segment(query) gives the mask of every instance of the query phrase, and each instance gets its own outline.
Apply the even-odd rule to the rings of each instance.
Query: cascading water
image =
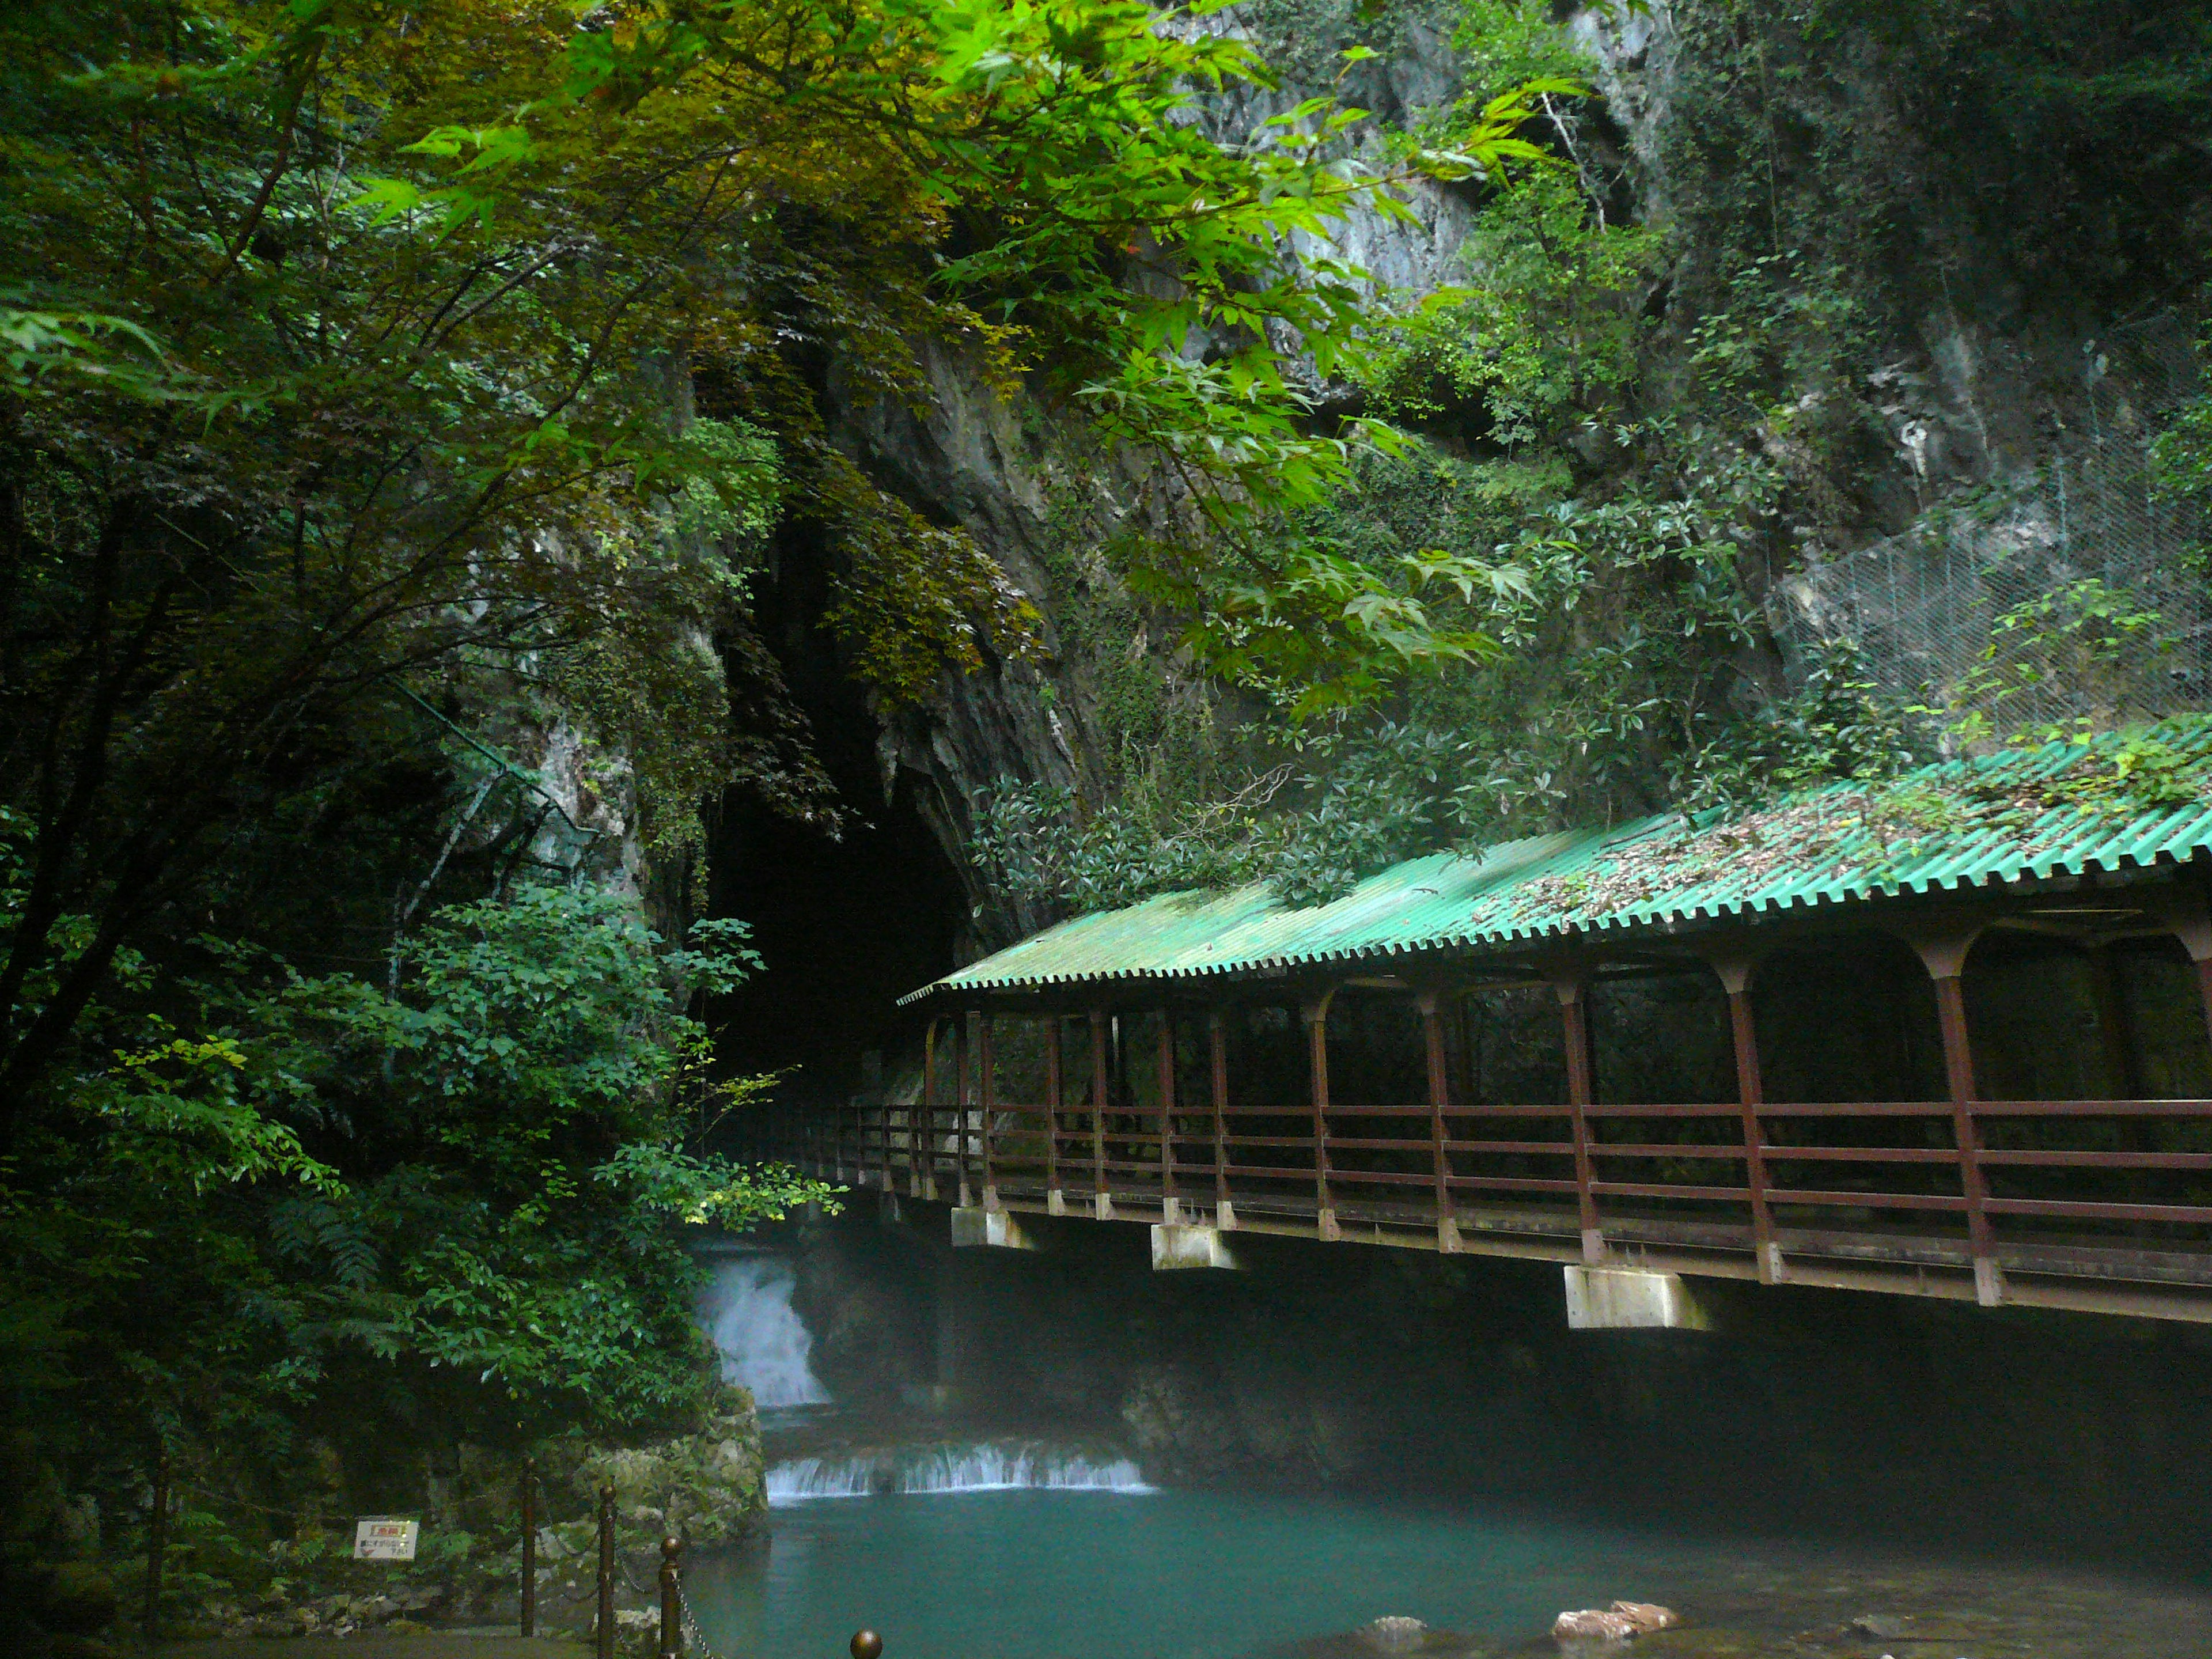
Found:
[[[766,1472],[767,1493],[772,1504],[812,1498],[1029,1490],[1104,1492],[1139,1495],[1152,1492],[1136,1463],[1109,1454],[1034,1443],[988,1442],[910,1446],[844,1455],[799,1457],[779,1463]]]
[[[831,1399],[810,1367],[812,1338],[790,1303],[796,1276],[789,1263],[770,1255],[742,1255],[719,1260],[700,1300],[701,1321],[722,1356],[723,1377],[751,1389],[757,1405],[764,1409],[823,1404]]]

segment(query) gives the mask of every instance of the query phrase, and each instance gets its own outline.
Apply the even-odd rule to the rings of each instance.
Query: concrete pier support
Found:
[[[994,1248],[1030,1250],[1038,1248],[1021,1227],[1014,1213],[1000,1209],[965,1206],[954,1208],[951,1213],[951,1244],[956,1248]]]
[[[1218,1227],[1193,1224],[1155,1224],[1151,1227],[1152,1264],[1155,1272],[1191,1269],[1236,1269],[1239,1265]]]
[[[1564,1269],[1569,1326],[1574,1329],[1613,1329],[1652,1328],[1711,1329],[1710,1316],[1686,1288],[1683,1277],[1677,1273],[1568,1265]]]

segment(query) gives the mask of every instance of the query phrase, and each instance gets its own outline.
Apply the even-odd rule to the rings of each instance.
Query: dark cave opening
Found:
[[[901,773],[886,800],[875,718],[821,618],[830,598],[823,551],[802,529],[782,538],[775,562],[753,584],[757,629],[780,664],[791,699],[811,722],[812,748],[834,783],[848,821],[840,836],[776,812],[753,796],[735,791],[725,802],[710,841],[711,914],[745,921],[765,966],[748,984],[706,1011],[722,1064],[738,1073],[795,1068],[774,1096],[781,1103],[842,1101],[864,1085],[869,1051],[890,1053],[919,1028],[896,1009],[897,999],[954,967],[954,945],[968,904],[958,876],[918,807],[915,776]]]

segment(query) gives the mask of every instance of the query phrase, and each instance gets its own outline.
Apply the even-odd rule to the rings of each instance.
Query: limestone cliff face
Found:
[[[1895,180],[1878,269],[1857,271],[1886,313],[1866,322],[1887,361],[1861,385],[1818,383],[1751,423],[1747,440],[1788,480],[1792,502],[1777,534],[1790,551],[1753,581],[1780,661],[1803,662],[1824,641],[1847,634],[1868,644],[1875,671],[1903,690],[1972,660],[1990,615],[2081,578],[2145,585],[2188,533],[2147,504],[2139,471],[2149,423],[2195,384],[2189,319],[2155,298],[2117,323],[2109,303],[2060,280],[2024,281],[2021,252],[1971,199],[1978,185],[1956,137],[1931,137],[1895,63],[1855,37],[1831,43],[1834,62],[1768,83],[1767,131],[1844,134]],[[1095,798],[1112,787],[1109,685],[1122,657],[1176,671],[1124,598],[1114,629],[1072,629],[1069,618],[1116,589],[1096,548],[1103,532],[1143,508],[1145,473],[1136,459],[1091,455],[1062,416],[1030,399],[1003,402],[954,351],[930,346],[926,410],[837,404],[838,439],[882,484],[935,520],[964,526],[1035,600],[1046,618],[1044,660],[947,677],[933,705],[878,715],[884,781],[910,777],[933,830],[969,888],[974,950],[990,948],[1047,921],[997,901],[970,867],[966,847],[978,795],[1002,778],[1069,785]],[[1686,373],[1698,316],[1683,294],[1718,292],[1741,267],[1741,252],[1715,233],[1710,178],[1678,176],[1715,112],[1712,19],[1690,4],[1593,8],[1572,15],[1568,30],[1590,58],[1605,116],[1589,133],[1635,219],[1669,230],[1668,261],[1649,296],[1657,343],[1639,395],[1643,413],[1664,412]],[[1337,90],[1385,120],[1410,128],[1469,88],[1449,36],[1456,9],[1407,0],[1365,13],[1325,0],[1255,0],[1207,23],[1243,33],[1291,70],[1332,75],[1345,40],[1380,40],[1383,55],[1348,70]],[[1463,280],[1475,198],[1453,186],[1414,191],[1413,222],[1356,214],[1331,252],[1411,296]],[[1311,88],[1293,83],[1278,93],[1235,92],[1207,104],[1202,119],[1232,142]],[[1834,455],[1804,435],[1824,421],[1851,447],[1845,486]],[[2194,626],[2202,600],[2162,592],[2151,597]],[[1984,509],[1971,532],[1941,516],[1968,495]],[[2202,675],[2174,688],[2200,696]],[[1841,239],[1822,258],[1850,255]]]
[[[946,676],[931,707],[878,710],[878,759],[886,794],[902,773],[918,784],[923,812],[970,890],[975,950],[992,949],[1054,919],[994,895],[971,867],[968,849],[977,798],[1003,779],[1063,785],[1095,798],[1103,790],[1111,734],[1102,730],[1103,681],[1118,655],[1151,659],[1173,684],[1176,668],[1141,622],[1107,640],[1071,638],[1065,622],[1072,607],[1106,595],[1127,606],[1097,545],[1103,533],[1148,510],[1146,469],[1139,457],[1098,454],[1060,412],[1026,400],[1011,405],[954,349],[927,342],[921,348],[931,396],[922,410],[855,402],[831,388],[839,440],[881,485],[938,522],[957,522],[999,561],[1042,612],[1045,657],[1036,664],[990,659],[975,674]],[[1350,260],[1402,294],[1425,296],[1457,279],[1459,253],[1474,219],[1468,202],[1446,187],[1419,185],[1411,193],[1413,223],[1366,211],[1353,216],[1334,246],[1298,250]],[[1414,23],[1401,53],[1359,65],[1345,94],[1385,120],[1407,124],[1457,94],[1460,82],[1445,31]],[[1305,93],[1294,85],[1275,94],[1230,93],[1206,106],[1204,119],[1225,143],[1237,141]],[[1234,11],[1213,26],[1254,33]]]
[[[921,349],[932,396],[923,411],[885,404],[855,404],[832,386],[841,440],[882,486],[939,522],[956,522],[969,532],[1034,601],[1045,619],[1046,660],[1030,664],[990,656],[975,674],[946,674],[935,704],[923,708],[878,709],[878,757],[886,798],[902,771],[911,775],[923,815],[969,886],[971,905],[987,909],[986,936],[1030,931],[1045,919],[1023,915],[994,915],[965,855],[976,799],[1002,778],[1075,787],[1084,780],[1084,757],[1097,748],[1080,660],[1066,652],[1055,622],[1070,597],[1043,556],[1048,532],[1048,468],[1042,445],[1024,432],[1017,412],[951,349],[925,341]],[[1123,508],[1109,491],[1098,503],[1109,514]]]

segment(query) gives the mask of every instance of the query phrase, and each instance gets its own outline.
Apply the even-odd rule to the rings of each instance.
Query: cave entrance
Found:
[[[811,722],[813,749],[835,783],[850,822],[838,840],[733,792],[710,839],[711,914],[745,921],[766,967],[750,981],[708,1011],[721,1062],[741,1073],[796,1067],[774,1097],[789,1106],[841,1103],[876,1080],[867,1075],[872,1051],[893,1066],[901,1040],[915,1040],[914,1023],[897,1012],[896,999],[950,970],[968,902],[953,866],[918,808],[915,777],[902,773],[887,801],[877,747],[879,726],[820,620],[829,596],[819,549],[787,541],[754,586],[756,626],[781,665],[791,698]]]

